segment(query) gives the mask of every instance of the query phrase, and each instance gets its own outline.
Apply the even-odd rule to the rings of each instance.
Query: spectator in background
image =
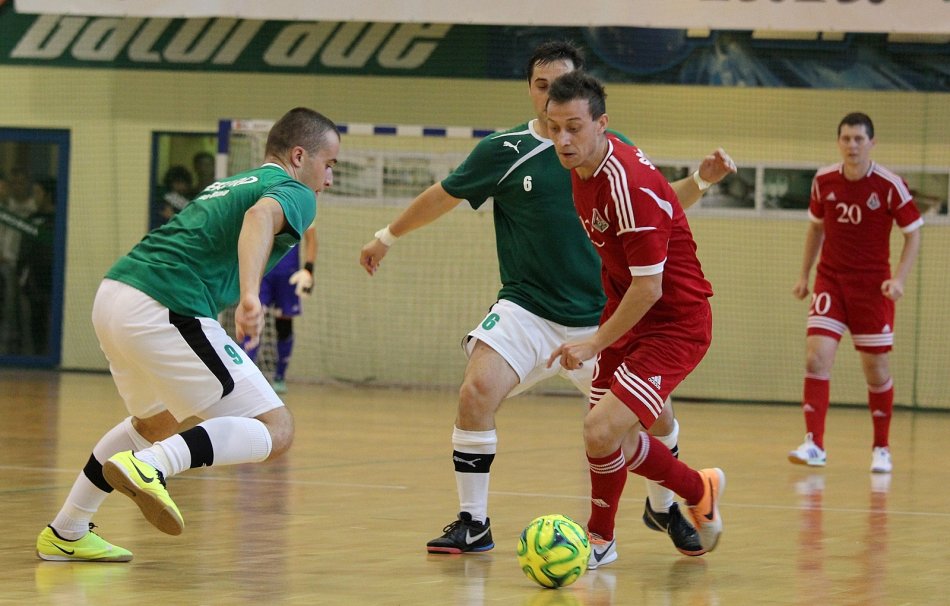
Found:
[[[6,201],[9,195],[9,183],[4,173],[0,170],[0,234],[4,233]],[[0,354],[5,353],[4,331],[6,314],[5,309],[0,308]],[[1,269],[0,272],[0,293],[4,293],[5,280]],[[2,265],[2,253],[0,253],[0,265]]]
[[[37,209],[26,219],[34,230],[23,235],[20,245],[18,275],[22,291],[22,300],[27,304],[26,308],[29,321],[23,324],[29,326],[30,336],[22,340],[23,354],[45,355],[49,353],[49,339],[53,274],[56,200],[56,178],[46,177],[37,180],[33,185],[33,196]]]
[[[0,311],[0,352],[11,353],[18,353],[20,337],[19,290],[17,282],[17,268],[21,237],[25,231],[25,224],[21,221],[36,211],[36,204],[32,194],[32,182],[26,169],[19,166],[11,169],[9,183],[9,195],[0,202],[0,296],[2,296]]]
[[[192,185],[193,181],[192,175],[186,167],[181,165],[176,165],[169,168],[163,179],[163,187],[162,192],[156,204],[156,215],[153,227],[157,227],[164,224],[185,207],[191,199],[193,191]]]
[[[213,154],[207,151],[199,151],[193,157],[192,162],[192,166],[195,177],[195,184],[194,194],[196,195],[202,191],[215,180],[215,158]]]

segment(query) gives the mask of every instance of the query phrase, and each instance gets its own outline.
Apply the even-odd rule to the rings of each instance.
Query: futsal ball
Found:
[[[587,571],[591,548],[587,533],[578,523],[563,515],[552,514],[536,518],[522,531],[519,541],[517,552],[519,563],[525,575],[542,586],[548,588],[556,588],[572,584]]]

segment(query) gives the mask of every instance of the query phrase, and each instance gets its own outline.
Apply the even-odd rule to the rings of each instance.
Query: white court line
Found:
[[[821,507],[738,503],[727,501],[723,504],[729,508],[752,509],[765,509],[795,511],[817,510],[830,513],[884,513],[888,515],[907,516],[925,516],[950,518],[950,512],[929,512],[880,509],[832,507]],[[205,476],[200,477],[176,476],[177,479],[196,481],[237,482],[247,483],[329,486],[388,490],[411,490],[410,486],[398,485],[333,482],[310,480],[283,480],[214,476]],[[502,491],[489,491],[490,495],[503,496],[576,500],[589,500],[590,496]],[[0,470],[35,471],[76,474],[77,470],[71,469],[0,465]]]
[[[176,476],[176,479],[199,481],[234,482],[260,484],[314,485],[323,486],[349,487],[353,487],[373,489],[394,490],[410,490],[409,486],[395,485],[351,483],[302,480],[276,480],[252,478],[241,478],[217,476],[204,476],[200,477]]]
[[[213,476],[205,475],[201,477],[175,476],[176,480],[232,482],[268,484],[309,485],[365,488],[372,489],[395,490],[407,490],[411,487],[400,485],[370,484],[303,480],[283,480],[237,477]],[[74,469],[0,465],[0,471],[8,470],[17,471],[35,471],[53,473],[61,473],[74,475],[79,472]]]

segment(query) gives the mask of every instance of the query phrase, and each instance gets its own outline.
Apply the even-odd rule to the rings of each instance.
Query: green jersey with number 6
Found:
[[[572,199],[570,173],[559,163],[552,141],[539,135],[533,121],[493,134],[481,140],[462,164],[441,183],[446,192],[457,198],[465,199],[476,209],[492,196],[497,251],[502,287],[497,297],[513,302],[538,316],[565,326],[580,327],[597,325],[605,302],[600,275],[600,260],[578,219]]]
[[[215,317],[222,309],[237,302],[240,295],[238,257],[238,241],[246,211],[264,197],[272,198],[282,206],[287,225],[284,231],[276,236],[265,270],[269,270],[301,239],[301,235],[314,220],[316,212],[316,193],[292,178],[281,166],[269,163],[255,169],[244,172],[211,184],[165,225],[149,233],[125,256],[121,258],[110,268],[105,277],[128,284],[150,296],[177,314],[194,317]]]

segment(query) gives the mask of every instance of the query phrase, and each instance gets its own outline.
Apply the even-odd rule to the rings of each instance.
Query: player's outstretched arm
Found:
[[[671,183],[683,208],[688,208],[697,202],[711,185],[719,182],[730,174],[737,172],[737,168],[733,160],[722,148],[718,148],[704,158],[700,164],[699,169],[689,176]]]
[[[393,221],[386,227],[378,231],[373,239],[362,247],[360,258],[360,264],[370,276],[374,275],[379,267],[381,261],[397,238],[434,221],[457,206],[460,200],[448,194],[440,183],[435,183],[414,199],[412,203]]]

